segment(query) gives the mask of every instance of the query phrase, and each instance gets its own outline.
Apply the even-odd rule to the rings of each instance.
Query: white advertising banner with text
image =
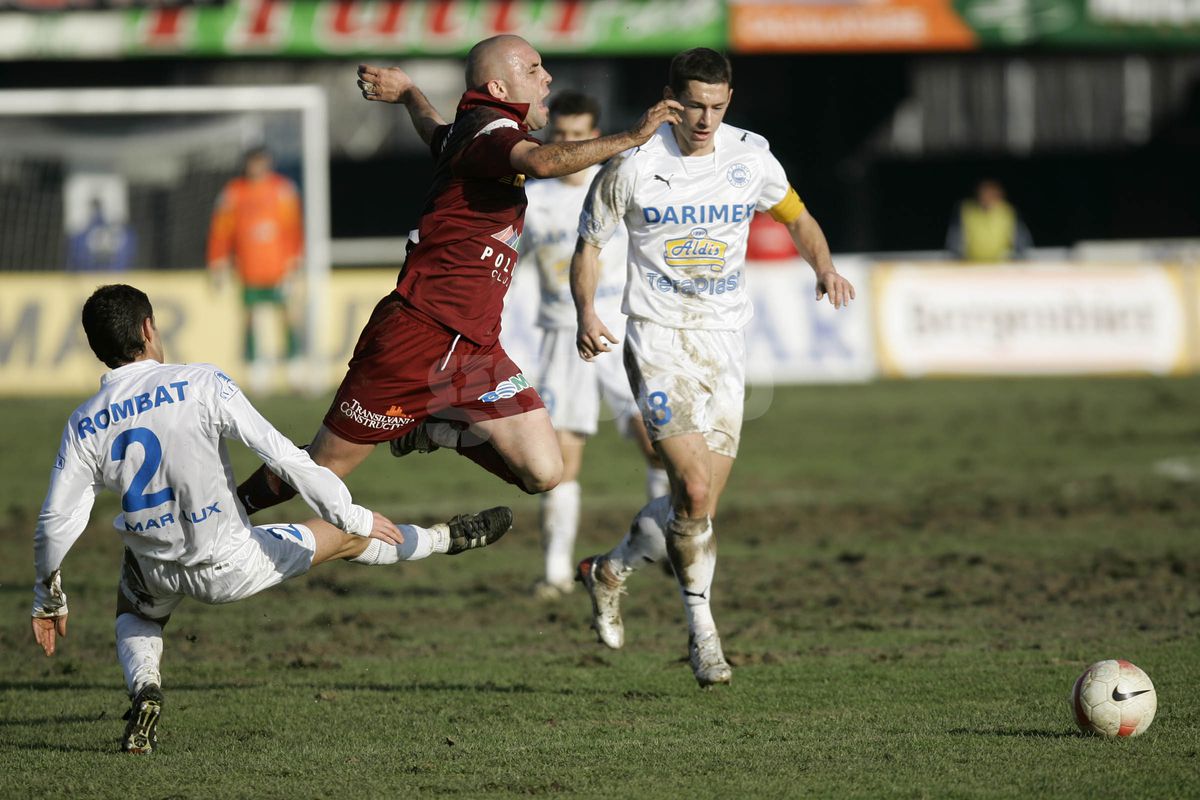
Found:
[[[933,374],[1023,374],[1172,373],[1188,367],[1188,308],[1181,269],[1151,264],[1104,267],[1063,264],[982,266],[901,264],[876,264],[874,275],[879,364],[885,376],[914,377]]]

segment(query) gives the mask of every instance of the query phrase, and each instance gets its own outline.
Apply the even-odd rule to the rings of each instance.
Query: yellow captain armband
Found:
[[[787,224],[797,219],[804,210],[805,205],[793,188],[789,186],[785,197],[777,204],[768,210],[773,219],[783,224]]]

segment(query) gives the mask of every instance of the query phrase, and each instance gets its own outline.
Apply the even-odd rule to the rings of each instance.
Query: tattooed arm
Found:
[[[679,121],[678,112],[682,110],[681,104],[671,100],[663,100],[651,107],[629,131],[584,141],[560,142],[540,145],[527,141],[520,143],[510,151],[510,163],[516,171],[535,178],[551,178],[571,174],[604,161],[625,150],[645,143],[662,123],[674,124]]]

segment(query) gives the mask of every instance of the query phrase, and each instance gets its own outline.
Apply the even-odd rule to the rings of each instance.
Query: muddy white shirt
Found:
[[[684,158],[668,125],[662,125],[646,144],[623,153],[606,164],[592,183],[579,223],[578,234],[591,245],[604,247],[622,221],[629,232],[628,279],[622,309],[627,315],[675,328],[739,330],[752,318],[753,308],[745,289],[744,260],[750,220],[755,211],[766,211],[782,201],[790,190],[786,174],[762,136],[723,123],[716,131],[713,154]]]
[[[140,556],[191,566],[222,561],[232,553],[232,533],[251,527],[242,504],[236,500],[236,483],[224,439],[236,439],[254,451],[268,466],[296,488],[307,503],[331,524],[357,535],[368,536],[374,524],[370,510],[352,503],[350,493],[340,479],[286,439],[254,408],[231,379],[212,364],[178,365],[143,359],[103,374],[100,391],[71,414],[63,433],[45,502],[39,515],[35,537],[35,610],[52,611],[63,604],[46,585],[46,579],[59,569],[66,554],[87,525],[96,494],[105,487],[121,495],[122,513],[113,521],[128,547]]]
[[[528,203],[521,245],[521,263],[532,261],[539,271],[540,298],[537,325],[544,329],[576,327],[576,315],[569,285],[569,268],[575,246],[581,211],[591,182],[600,167],[590,167],[585,182],[579,185],[570,185],[558,179],[526,181],[525,187]],[[618,225],[600,255],[601,270],[595,296],[595,307],[598,315],[610,327],[619,322],[626,275],[627,244],[624,226]]]

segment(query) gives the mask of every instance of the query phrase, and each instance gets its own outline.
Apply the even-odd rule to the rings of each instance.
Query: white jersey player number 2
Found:
[[[126,512],[133,512],[151,508],[175,500],[175,491],[169,487],[147,494],[143,491],[157,471],[162,458],[162,449],[160,441],[153,431],[144,427],[135,427],[120,433],[113,442],[111,456],[113,461],[123,461],[131,444],[141,445],[145,459],[122,496],[122,509]]]

